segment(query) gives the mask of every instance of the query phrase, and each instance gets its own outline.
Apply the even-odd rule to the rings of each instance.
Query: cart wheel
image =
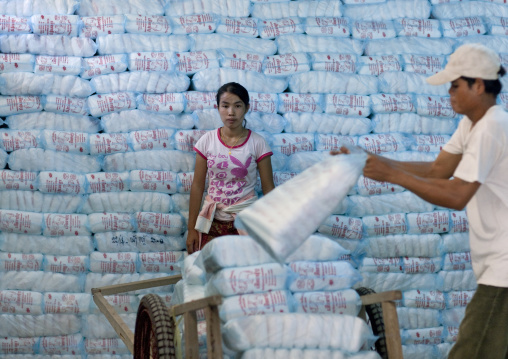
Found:
[[[383,359],[388,359],[388,355],[386,343],[385,332],[385,327],[383,318],[382,307],[380,303],[373,304],[367,305],[364,307],[368,317],[368,322],[372,328],[373,334],[380,338],[375,342],[375,349],[378,353]],[[361,296],[375,293],[375,291],[369,288],[361,287],[356,289],[357,293]]]
[[[174,343],[174,322],[169,314],[168,309],[161,297],[154,294],[148,294],[143,297],[138,308],[135,326],[134,347],[134,359],[156,358],[165,359],[172,359],[176,358]]]

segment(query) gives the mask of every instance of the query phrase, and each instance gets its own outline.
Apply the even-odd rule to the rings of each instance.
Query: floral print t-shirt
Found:
[[[220,136],[220,129],[216,129],[208,132],[199,139],[194,148],[198,155],[207,160],[207,169],[209,185],[208,189],[208,193],[215,202],[219,202],[228,206],[233,204],[254,190],[257,179],[257,163],[264,158],[273,154],[269,146],[264,138],[258,134],[249,130],[247,137],[244,142],[230,149],[222,140]],[[216,219],[222,220],[218,217],[216,211]]]

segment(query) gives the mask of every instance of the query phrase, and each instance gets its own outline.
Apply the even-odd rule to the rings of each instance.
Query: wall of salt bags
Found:
[[[508,65],[507,6],[499,2],[377,1],[330,0],[263,2],[243,0],[195,1],[0,0],[0,169],[0,313],[0,355],[63,354],[79,355],[128,354],[127,350],[94,306],[89,288],[178,273],[184,257],[185,222],[194,158],[192,146],[205,131],[221,126],[213,93],[225,82],[238,81],[251,92],[251,112],[247,115],[248,127],[265,135],[275,154],[272,159],[276,184],[281,184],[343,144],[356,145],[390,157],[405,160],[432,160],[457,126],[457,118],[448,101],[447,86],[429,87],[424,77],[441,70],[457,45],[479,41],[499,52],[503,65]],[[346,200],[319,229],[353,252],[351,259],[363,275],[363,284],[378,291],[400,289],[405,293],[399,312],[406,358],[416,354],[441,357],[456,337],[456,329],[476,285],[471,270],[465,212],[436,208],[398,187],[361,178]],[[109,298],[131,327],[141,292]],[[169,303],[174,288],[162,288],[157,290]],[[499,103],[508,109],[508,91],[500,95]]]

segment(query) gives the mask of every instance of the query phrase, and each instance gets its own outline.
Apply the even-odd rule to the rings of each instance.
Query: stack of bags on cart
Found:
[[[378,358],[376,352],[361,352],[374,338],[365,322],[357,317],[361,306],[359,295],[351,288],[362,277],[349,261],[349,252],[334,241],[322,235],[312,235],[282,264],[278,263],[250,236],[225,236],[216,238],[205,246],[203,250],[187,257],[184,263],[183,280],[177,284],[172,300],[173,304],[193,300],[212,295],[220,295],[224,298],[218,313],[223,323],[222,329],[225,353],[236,354],[243,351],[242,358],[274,358],[278,357],[319,358]],[[206,351],[206,325],[203,320],[198,326],[201,350]],[[198,313],[198,319],[204,319],[202,313]]]

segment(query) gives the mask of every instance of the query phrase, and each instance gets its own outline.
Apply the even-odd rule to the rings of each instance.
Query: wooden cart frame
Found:
[[[168,308],[172,317],[183,316],[185,328],[184,337],[186,359],[194,359],[199,357],[198,348],[197,318],[196,311],[204,310],[206,322],[208,359],[223,359],[222,345],[218,307],[222,302],[222,298],[218,296],[212,296]],[[107,301],[104,296],[175,284],[181,279],[181,275],[166,277],[108,286],[92,289],[93,300],[132,354],[134,352],[134,334],[111,305]],[[402,298],[401,291],[387,291],[389,292],[375,293],[361,296],[362,306],[359,316],[366,320],[365,307],[380,302],[384,321],[386,345],[389,359],[403,359],[400,333],[395,301]]]

